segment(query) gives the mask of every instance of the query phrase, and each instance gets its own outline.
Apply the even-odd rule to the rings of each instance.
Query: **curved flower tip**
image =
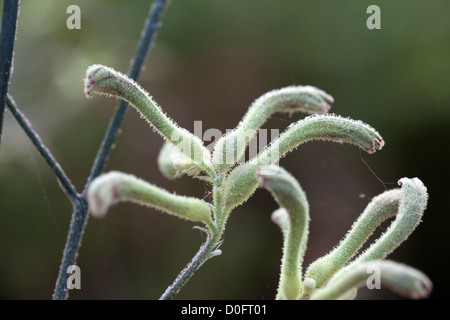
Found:
[[[101,218],[105,216],[109,208],[116,202],[119,197],[118,192],[118,186],[122,177],[122,175],[116,172],[111,172],[94,179],[88,189],[87,196],[90,211],[92,215],[96,217]]]
[[[422,213],[426,208],[428,200],[428,193],[426,187],[420,179],[416,177],[414,178],[407,178],[405,177],[398,180],[398,184],[404,191],[403,200],[401,204],[404,206],[408,206],[412,207],[411,209],[416,211],[418,210]]]
[[[279,111],[293,113],[299,111],[312,114],[322,114],[326,113],[330,110],[332,102],[334,104],[334,98],[330,95],[324,91],[314,86],[307,85],[305,86],[294,86],[286,87],[282,89],[269,92],[275,95],[284,95],[291,104]]]
[[[103,66],[99,64],[96,64],[89,66],[86,72],[86,76],[84,80],[84,92],[87,98],[92,98],[91,91],[93,87],[97,81],[96,76],[97,73],[100,72]]]
[[[403,264],[397,263],[390,261],[383,261],[380,265],[380,269],[382,280],[382,285],[384,285],[394,292],[402,296],[412,299],[423,299],[429,296],[433,288],[432,282],[427,275],[422,272],[421,271]]]
[[[287,211],[283,208],[279,208],[273,212],[271,216],[271,221],[278,225],[283,232],[288,230],[289,226],[289,215]]]
[[[342,129],[352,131],[353,136],[355,140],[349,142],[357,145],[365,151],[370,154],[374,153],[384,147],[385,142],[381,135],[374,128],[367,124],[359,120],[346,119],[347,123],[346,125],[343,125]]]
[[[195,165],[194,161],[183,154],[181,152],[176,146],[171,143],[166,142],[161,149],[157,160],[158,166],[160,170],[166,178],[171,179],[175,179],[180,177],[186,174],[190,176],[196,177],[201,171],[199,167]]]
[[[416,178],[409,178],[405,177],[398,180],[398,185],[401,186],[408,186],[406,185],[413,187],[418,190],[423,190],[425,193],[427,189],[419,178],[415,177]]]
[[[317,97],[319,97],[318,104],[317,102],[318,108],[317,113],[327,113],[331,107],[330,104],[334,103],[334,99],[331,95],[320,89],[316,87],[312,86],[304,86],[303,90],[308,93],[313,97],[317,99]]]
[[[303,294],[310,294],[316,287],[316,281],[314,279],[310,278],[305,278],[303,285]]]
[[[373,140],[373,145],[369,148],[364,150],[367,152],[370,153],[370,154],[375,152],[378,150],[380,150],[384,147],[385,143],[382,137],[378,135],[379,136],[375,136]]]
[[[279,167],[275,165],[262,165],[264,166],[257,167],[255,171],[255,178],[259,179],[260,185],[261,187],[265,187],[265,184],[269,176],[272,176],[278,173]]]
[[[387,260],[374,260],[350,265],[336,273],[324,286],[314,291],[311,296],[311,300],[323,300],[338,299],[345,296],[351,289],[365,287],[372,281],[376,280],[378,288],[386,288],[397,294],[410,299],[420,299],[427,298],[432,291],[433,285],[429,277],[419,270],[403,264]],[[372,276],[368,276],[371,272]]]
[[[102,93],[108,95],[122,96],[125,92],[130,86],[126,83],[132,81],[125,76],[111,68],[99,64],[96,64],[89,66],[86,72],[86,76],[84,80],[84,91],[87,98],[92,98],[91,92]],[[125,81],[120,81],[123,79]]]
[[[433,285],[431,281],[428,277],[425,276],[420,279],[418,279],[412,283],[412,288],[407,292],[400,292],[400,294],[405,294],[403,295],[408,296],[408,292],[411,299],[423,299],[428,298],[431,293],[433,289]]]
[[[383,140],[382,136],[378,133],[379,132],[369,125],[359,120],[356,121],[354,120],[349,119],[350,121],[354,121],[360,126],[360,129],[356,131],[356,133],[360,133],[364,131],[365,131],[365,133],[369,139],[367,140],[365,144],[361,144],[361,148],[365,151],[370,154],[374,153],[379,150],[380,150],[384,147],[385,143],[384,138]]]

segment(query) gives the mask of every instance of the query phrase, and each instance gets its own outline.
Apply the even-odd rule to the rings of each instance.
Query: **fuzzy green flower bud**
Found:
[[[243,155],[249,142],[256,134],[258,129],[275,113],[286,113],[303,112],[308,114],[321,113],[327,113],[330,108],[330,104],[334,102],[334,98],[322,90],[312,86],[290,86],[281,89],[270,91],[263,95],[253,102],[246,114],[236,128],[225,135],[216,143],[213,154],[213,163],[220,171],[225,172],[234,165]]]
[[[384,146],[384,141],[377,131],[368,125],[362,122],[333,115],[318,115],[314,116],[310,116],[293,124],[288,128],[275,140],[270,144],[254,159],[249,162],[239,165],[230,172],[225,183],[225,205],[228,210],[243,203],[251,196],[258,186],[258,181],[255,177],[256,168],[265,165],[273,164],[288,153],[303,143],[314,140],[332,141],[342,143],[347,143],[355,145],[370,153],[380,150]]]
[[[401,187],[401,198],[397,214],[395,219],[388,228],[364,253],[357,257],[353,263],[356,263],[386,258],[391,253],[406,240],[422,220],[422,217],[427,205],[428,197],[427,189],[419,178],[401,178],[398,182]]]
[[[104,217],[110,206],[120,202],[128,201],[155,208],[184,219],[196,222],[202,222],[208,225],[212,224],[210,208],[209,204],[197,198],[175,195],[134,176],[129,174],[114,171],[103,175],[93,180],[88,190],[87,195],[90,211],[93,216],[100,217]]]
[[[166,178],[173,179],[178,178],[185,174],[196,177],[202,170],[189,158],[184,155],[180,151],[177,147],[170,143],[166,142],[161,149],[157,160],[159,169],[163,174]]]
[[[361,215],[354,223],[350,230],[340,244],[329,253],[313,262],[307,269],[305,276],[310,278],[315,279],[317,287],[320,287],[329,280],[330,277],[341,268],[358,253],[358,251],[382,222],[396,215],[401,197],[401,189],[394,189],[385,192],[373,198]]]
[[[321,288],[314,291],[311,295],[310,300],[325,300],[338,299],[351,290],[355,288],[360,288],[367,284],[371,277],[375,277],[380,286],[378,289],[386,288],[399,295],[412,299],[417,299],[426,298],[430,293],[433,286],[431,281],[425,274],[418,270],[409,266],[390,261],[382,261],[376,260],[357,264],[343,269],[334,275],[326,285]]]
[[[256,172],[256,176],[262,187],[268,190],[282,209],[275,212],[275,216],[278,220],[282,230],[284,239],[282,263],[277,298],[282,299],[294,300],[299,297],[301,289],[301,276],[300,272],[306,247],[308,235],[309,213],[309,206],[304,192],[295,178],[284,169],[274,165],[259,167]]]
[[[313,140],[320,140],[351,144],[359,147],[369,153],[373,153],[378,150],[381,150],[384,145],[384,140],[374,128],[362,122],[334,115],[313,115],[292,124],[275,140],[262,151],[258,156],[258,163],[265,164],[275,163],[287,153],[304,143]]]
[[[122,99],[130,103],[147,121],[152,128],[157,132],[167,141],[174,144],[183,154],[194,161],[193,162],[213,176],[213,171],[211,161],[211,154],[200,139],[185,129],[180,127],[171,119],[165,114],[157,104],[141,86],[125,75],[111,68],[99,64],[90,66],[87,70],[85,81],[85,93],[88,98],[93,92]]]

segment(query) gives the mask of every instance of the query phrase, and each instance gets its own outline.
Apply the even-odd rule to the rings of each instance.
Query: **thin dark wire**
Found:
[[[383,180],[380,179],[377,175],[372,169],[369,165],[364,159],[362,156],[362,154],[360,154],[360,158],[361,160],[366,166],[369,170],[375,177],[379,182],[381,182],[385,190],[389,190],[388,189],[383,181]]]
[[[44,144],[37,133],[32,127],[30,123],[23,113],[18,109],[14,101],[10,95],[7,95],[6,103],[11,113],[17,121],[22,128],[45,161],[56,176],[60,185],[65,192],[67,196],[73,204],[78,199],[78,195],[74,186],[60,165],[54,157],[50,151]]]
[[[157,32],[161,24],[162,17],[169,2],[169,0],[159,0],[154,2],[150,10],[150,14],[146,20],[143,32],[142,31],[140,42],[138,46],[137,53],[132,63],[128,76],[133,80],[137,80],[143,68],[145,59],[151,49],[156,38]],[[115,114],[110,123],[95,160],[84,190],[84,194],[91,181],[100,174],[104,167],[122,123],[128,105],[125,101],[121,100]]]
[[[69,276],[66,271],[68,266],[75,264],[88,216],[88,205],[85,197],[78,194],[74,186],[59,164],[34,130],[24,114],[20,112],[12,98],[5,93],[5,100],[6,104],[18,122],[46,162],[57,177],[58,181],[73,205],[73,212],[69,230],[53,298],[54,299],[65,299],[68,297],[67,280]],[[137,79],[143,67],[145,59],[152,47],[165,10],[170,1],[168,0],[156,0],[152,6],[145,24],[138,47],[137,53],[132,63],[129,75],[132,79]],[[99,175],[104,167],[127,108],[127,103],[121,102],[111,122],[101,146],[87,182],[85,189],[94,178]],[[2,52],[6,52],[3,44],[9,41],[12,46],[11,39],[5,36],[8,32],[2,33]],[[8,77],[7,81],[3,81],[7,92],[9,77],[9,68],[4,68],[7,72],[3,73]],[[8,18],[14,17],[14,14],[6,14],[10,9],[4,9],[3,12]],[[17,23],[17,13],[15,22],[10,19],[8,24],[14,23],[14,27]],[[13,42],[15,37],[15,27],[14,33]],[[10,3],[12,1],[4,1]]]
[[[75,205],[71,220],[66,243],[53,296],[53,300],[62,300],[68,298],[67,280],[69,276],[67,272],[68,267],[75,264],[84,231],[88,217],[88,206],[85,197],[86,191],[91,181],[101,173],[105,165],[121,125],[127,108],[127,104],[121,101],[110,123],[95,160],[84,190],[83,195]],[[136,55],[132,63],[133,64],[128,75],[136,81],[143,67],[145,59],[152,47],[165,10],[170,1],[168,0],[156,0],[151,7],[139,43]]]
[[[19,10],[19,0],[3,0],[3,7],[1,23],[0,38],[0,142],[1,144],[2,135],[3,121],[8,89],[11,71],[15,38],[16,34],[18,10]]]

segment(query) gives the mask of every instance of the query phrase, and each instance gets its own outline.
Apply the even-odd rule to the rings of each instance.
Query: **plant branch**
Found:
[[[88,206],[87,201],[83,198],[79,198],[77,202],[75,203],[69,229],[70,230],[64,250],[55,289],[53,296],[53,300],[60,300],[67,299],[69,295],[69,291],[67,285],[67,280],[69,275],[67,272],[68,267],[75,264],[78,254],[79,249],[81,245],[81,241],[87,220],[88,212]],[[84,224],[80,226],[81,223],[85,223]]]
[[[56,176],[61,187],[62,187],[66,194],[73,204],[78,200],[79,196],[73,184],[68,177],[60,165],[54,157],[50,151],[44,144],[39,136],[36,132],[32,127],[31,124],[22,112],[18,108],[10,95],[7,95],[6,103],[10,111],[38,151],[44,159],[50,168]]]
[[[121,101],[114,115],[111,120],[108,128],[100,147],[89,176],[79,204],[75,206],[72,216],[66,243],[53,297],[54,300],[62,300],[68,298],[67,281],[69,275],[66,271],[68,266],[75,264],[82,237],[88,218],[88,207],[86,201],[86,191],[91,181],[101,173],[105,165],[124,117],[127,107],[127,103]],[[135,58],[133,60],[129,74],[130,78],[137,80],[145,62],[145,58],[151,49],[157,34],[165,10],[170,1],[168,0],[156,0],[152,5],[141,36]]]
[[[153,4],[150,10],[149,15],[145,23],[135,58],[133,60],[132,65],[128,74],[130,79],[137,80],[143,68],[145,61],[145,59],[152,47],[156,38],[158,29],[161,25],[162,18],[166,8],[170,1],[171,0],[156,0]],[[128,105],[125,101],[121,100],[111,121],[105,135],[98,153],[96,157],[89,177],[84,190],[86,192],[87,188],[91,181],[101,173],[105,165],[119,130],[128,106]]]
[[[1,23],[0,38],[0,144],[2,137],[2,131],[4,114],[10,77],[12,68],[13,53],[17,24],[17,19],[19,7],[19,0],[3,0],[3,7]]]
[[[169,300],[173,298],[179,291],[189,280],[196,271],[210,258],[221,254],[221,251],[216,250],[221,233],[215,233],[212,236],[211,233],[205,229],[204,231],[207,232],[207,239],[192,259],[188,264],[178,275],[174,281],[166,290],[158,300]]]
[[[216,228],[210,231],[208,230],[200,229],[205,231],[207,235],[207,239],[195,255],[182,271],[178,275],[171,285],[166,290],[158,300],[171,300],[189,280],[196,271],[210,258],[221,254],[221,251],[217,250],[218,246],[222,243],[221,238],[225,227],[226,221],[229,215],[229,211],[221,212],[225,209],[220,205],[221,201],[221,193],[217,190],[222,190],[223,180],[219,179],[215,182],[214,191],[214,213]]]

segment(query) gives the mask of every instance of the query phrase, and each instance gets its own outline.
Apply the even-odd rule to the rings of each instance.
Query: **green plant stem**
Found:
[[[73,211],[62,260],[59,271],[53,296],[53,300],[62,300],[68,298],[68,292],[66,283],[69,275],[66,271],[68,266],[75,264],[85,227],[87,223],[88,215],[88,207],[85,203],[87,189],[91,181],[101,173],[105,165],[124,117],[127,107],[127,103],[121,101],[110,123],[95,160],[82,195],[82,200],[80,205],[76,205]],[[139,43],[136,56],[133,61],[129,74],[133,81],[137,79],[143,67],[145,59],[152,47],[164,13],[166,8],[170,1],[168,0],[156,0],[151,7]]]
[[[73,184],[68,177],[60,165],[56,160],[48,148],[44,144],[39,136],[36,132],[32,127],[30,123],[23,113],[19,110],[14,101],[9,94],[7,97],[7,106],[11,113],[22,128],[33,144],[44,159],[50,168],[54,173],[58,179],[59,183],[72,203],[74,203],[80,198]]]
[[[185,268],[180,272],[174,281],[166,290],[161,296],[158,300],[169,300],[173,298],[179,291],[189,280],[192,276],[207,260],[213,256],[215,256],[214,251],[217,247],[221,236],[221,232],[213,234],[212,236],[208,236],[207,241],[203,244],[195,255]]]
[[[263,166],[258,168],[256,174],[261,186],[269,191],[280,207],[281,208],[272,214],[272,218],[280,227],[284,239],[280,278],[277,295],[277,300],[282,299],[293,300],[297,299],[301,291],[302,279],[301,273],[304,254],[308,237],[309,213],[309,205],[304,192],[300,185],[294,177],[283,168],[273,165]]]
[[[12,67],[13,54],[17,25],[17,19],[19,7],[19,0],[3,0],[3,7],[1,23],[0,38],[0,142],[1,144],[4,113],[7,97],[9,83]]]
[[[215,210],[214,209],[215,222],[217,227],[209,233],[207,240],[199,249],[193,258],[179,274],[171,285],[170,285],[159,299],[162,300],[169,300],[173,298],[199,268],[210,258],[219,254],[214,254],[214,250],[218,247],[225,228],[226,222],[229,216],[229,211],[222,206],[222,201],[223,191],[222,187],[224,179],[217,175],[213,189],[214,206]]]

